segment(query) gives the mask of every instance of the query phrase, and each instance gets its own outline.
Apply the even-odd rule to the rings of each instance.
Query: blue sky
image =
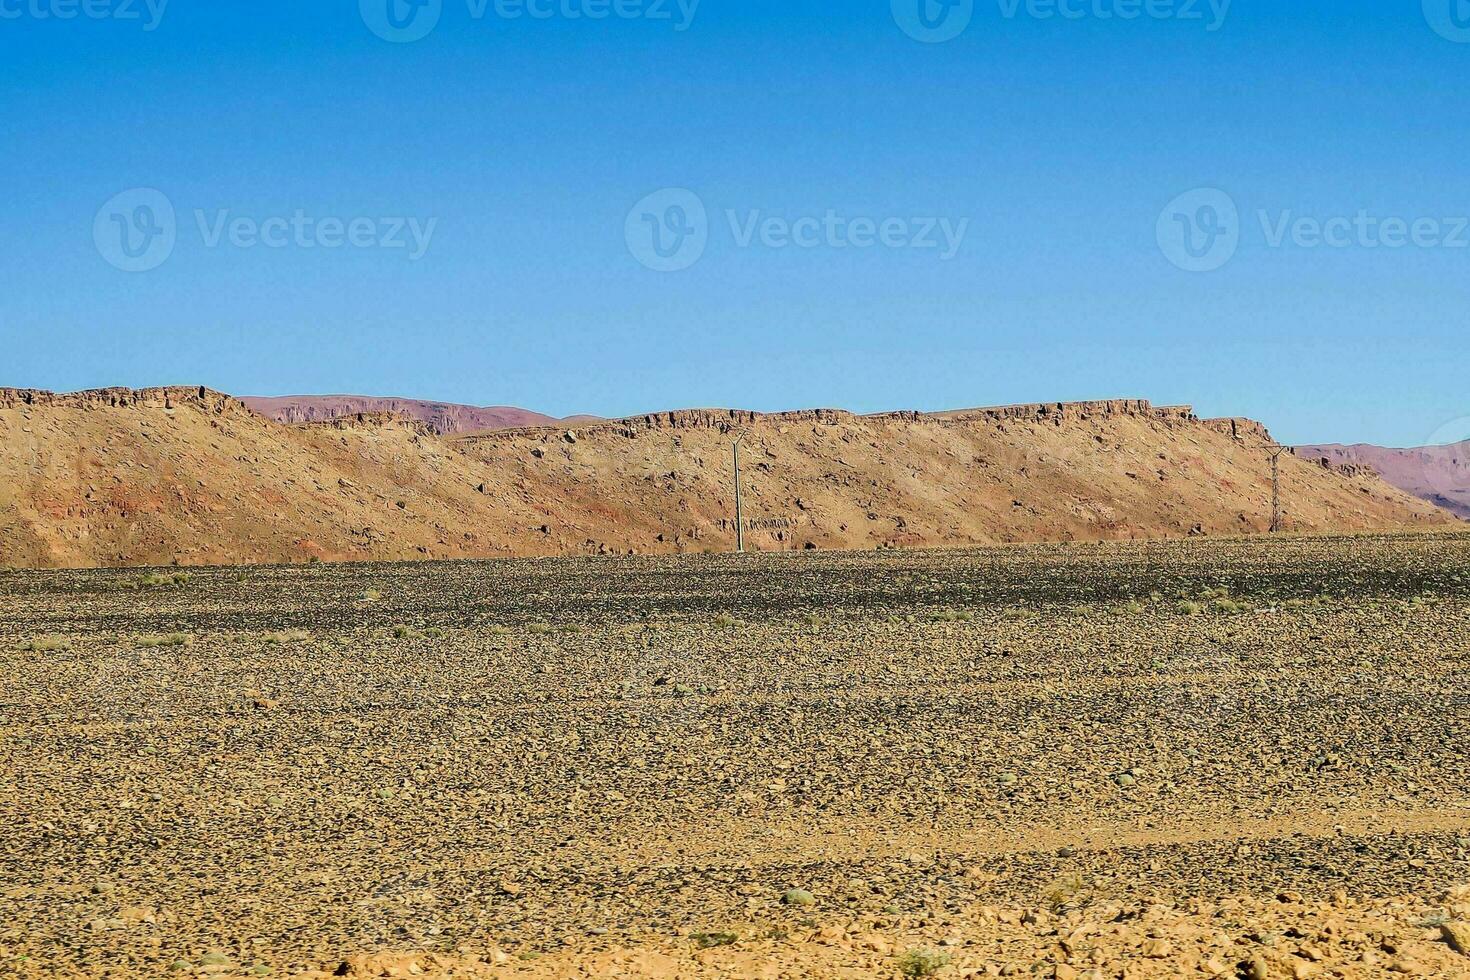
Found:
[[[878,410],[1129,396],[1263,419],[1282,440],[1418,444],[1469,412],[1465,326],[1470,303],[1470,190],[1464,135],[1470,128],[1470,1],[1264,0],[1066,0],[1066,18],[1047,0],[975,0],[972,14],[927,0],[930,23],[964,29],[936,44],[911,38],[915,0],[700,0],[577,0],[528,0],[543,18],[469,0],[443,0],[432,32],[401,44],[376,35],[388,0],[297,3],[147,0],[0,0],[0,384],[55,389],[196,382],[239,394],[362,392],[612,415],[688,406]],[[1220,267],[1191,272],[1167,229],[1206,231],[1199,188],[1236,207]],[[695,248],[661,272],[642,234],[692,229],[691,196],[705,212]],[[133,228],[140,187],[156,191],[174,212],[173,236],[157,236],[159,208]],[[122,232],[167,251],[149,271],[124,271]],[[1392,248],[1392,221],[1416,228],[1418,241]],[[1311,232],[1337,221],[1332,246]]]

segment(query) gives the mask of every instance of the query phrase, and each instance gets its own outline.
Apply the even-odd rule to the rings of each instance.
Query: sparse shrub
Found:
[[[1218,613],[1229,614],[1237,614],[1248,610],[1248,605],[1229,598],[1220,597],[1215,599],[1212,605],[1213,610]]]
[[[928,617],[931,622],[953,622],[970,621],[973,617],[973,612],[969,610],[956,610],[948,608],[933,611]]]
[[[1020,621],[1033,619],[1038,614],[1033,610],[1022,607],[1013,607],[1005,610],[1002,614],[1003,619],[1015,621]]]
[[[735,617],[727,613],[720,613],[714,620],[715,627],[724,629],[731,628],[737,625],[737,621]]]
[[[194,637],[183,633],[172,633],[161,635],[146,635],[138,637],[135,641],[135,645],[141,648],[174,647],[191,645]]]
[[[392,634],[397,639],[408,639],[417,638],[422,635],[414,628],[404,624],[395,624],[392,628]]]
[[[899,957],[898,966],[900,973],[907,977],[915,978],[930,977],[937,974],[949,965],[951,958],[947,952],[925,948],[915,948],[907,951]]]
[[[1194,616],[1198,615],[1204,610],[1200,603],[1187,599],[1183,599],[1176,605],[1176,610],[1181,614],[1187,616]]]
[[[732,933],[722,932],[701,933],[693,933],[690,937],[698,949],[706,949],[734,945],[738,940],[738,936]]]
[[[541,623],[532,623],[527,626],[527,631],[533,635],[545,635],[552,632],[552,628],[549,624]]]
[[[816,627],[820,627],[826,624],[826,619],[815,613],[809,613],[806,617],[806,621],[809,626]]]
[[[361,601],[368,603],[377,602],[383,598],[383,593],[379,590],[375,588],[369,588],[362,593],[361,597]]]
[[[151,573],[137,576],[125,581],[122,587],[128,589],[137,590],[186,585],[192,577],[189,573],[181,572],[174,573]]]
[[[296,629],[294,630],[286,630],[268,634],[264,638],[265,643],[272,645],[286,645],[310,640],[312,636],[310,632],[304,630]]]
[[[1073,872],[1054,882],[1043,891],[1042,900],[1047,907],[1054,911],[1074,902],[1087,886],[1082,874]]]
[[[1096,611],[1094,606],[1084,604],[1071,607],[1068,610],[1071,615],[1087,618],[1093,616]]]
[[[71,648],[71,642],[68,638],[57,636],[45,636],[32,639],[21,643],[18,649],[24,652],[54,652]]]
[[[1136,615],[1141,614],[1146,611],[1146,606],[1137,600],[1131,600],[1118,608],[1122,614],[1129,615]]]

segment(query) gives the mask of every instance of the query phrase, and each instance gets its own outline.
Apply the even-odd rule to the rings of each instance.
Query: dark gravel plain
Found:
[[[1254,539],[956,551],[559,560],[190,570],[62,572],[0,572],[0,974],[160,975],[166,971],[282,975],[381,950],[557,952],[758,919],[794,925],[861,913],[924,918],[979,902],[1043,903],[1152,896],[1429,894],[1470,878],[1470,534]],[[779,900],[792,887],[811,892],[816,904],[788,909]]]

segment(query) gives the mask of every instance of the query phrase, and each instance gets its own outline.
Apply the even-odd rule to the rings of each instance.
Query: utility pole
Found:
[[[1290,451],[1290,447],[1273,444],[1266,447],[1271,456],[1272,472],[1272,519],[1269,533],[1275,534],[1281,532],[1283,526],[1281,509],[1280,488],[1280,471],[1279,460],[1282,455]]]
[[[740,446],[748,432],[741,434],[733,444],[735,511],[737,546],[737,552],[743,554],[745,550],[743,538],[743,518],[740,477]]]

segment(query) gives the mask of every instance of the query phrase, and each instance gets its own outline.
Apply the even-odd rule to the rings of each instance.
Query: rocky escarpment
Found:
[[[191,407],[216,414],[245,413],[249,410],[239,401],[228,395],[203,387],[172,386],[134,389],[120,387],[61,393],[35,389],[0,388],[0,409],[28,408],[37,409],[88,409],[149,408],[170,410],[182,407]]]
[[[705,430],[731,434],[758,424],[785,426],[809,424],[832,426],[865,419],[881,422],[944,423],[1031,421],[1059,424],[1117,417],[1186,422],[1198,422],[1190,406],[1157,407],[1142,399],[1115,399],[1090,401],[1023,404],[928,413],[916,411],[899,411],[861,415],[838,409],[812,409],[770,413],[731,409],[690,409],[647,414],[614,420],[591,422],[575,426],[532,427],[568,434],[571,440],[604,432],[629,436],[648,431],[673,430]],[[465,441],[505,441],[523,438],[523,430],[508,429],[470,435]],[[549,431],[542,437],[551,438],[554,433]]]
[[[989,421],[1030,420],[1061,422],[1121,416],[1181,421],[1197,421],[1191,406],[1154,406],[1150,401],[1142,399],[1110,399],[1071,402],[1037,403],[955,410],[932,414],[927,417],[960,421],[983,420]]]
[[[762,413],[744,410],[722,409],[689,409],[641,415],[615,420],[589,422],[573,426],[541,426],[476,433],[462,438],[461,443],[518,441],[533,435],[547,440],[559,437],[570,442],[606,434],[631,438],[645,432],[676,431],[705,431],[723,433],[734,433],[759,423],[781,425],[803,424],[834,425],[860,417],[848,412],[830,409],[817,409],[775,413]]]
[[[1140,400],[1007,406],[931,415],[898,412],[867,417],[825,408],[769,415],[735,410],[696,410],[650,414],[612,422],[520,428],[479,436],[439,438],[423,423],[388,413],[358,413],[317,424],[285,425],[253,413],[228,396],[199,387],[55,394],[10,389],[0,395],[0,566],[185,564],[690,552],[729,549],[742,527],[747,548],[764,550],[907,548],[1035,541],[1080,541],[1262,532],[1271,522],[1271,472],[1265,427],[1242,420],[1199,421],[1186,406],[1159,408]],[[1353,475],[1288,456],[1281,461],[1281,491],[1289,530],[1344,531],[1445,524],[1447,516],[1366,474]],[[743,434],[743,526],[735,522],[730,446]]]
[[[396,428],[405,430],[422,437],[432,437],[440,435],[427,423],[395,412],[364,412],[350,415],[336,416],[319,421],[300,423],[302,426],[314,429],[322,429],[344,431],[368,431],[385,428]]]

